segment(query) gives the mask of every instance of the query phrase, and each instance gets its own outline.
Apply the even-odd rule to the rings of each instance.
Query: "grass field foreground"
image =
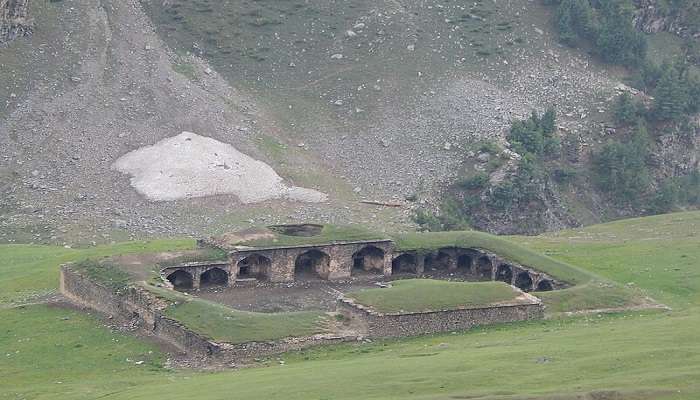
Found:
[[[101,397],[132,400],[227,399],[328,399],[415,399],[482,398],[507,400],[596,399],[635,400],[696,400],[700,395],[700,263],[699,212],[623,221],[537,237],[514,237],[523,246],[545,252],[551,257],[603,276],[621,286],[634,288],[672,305],[673,312],[643,311],[593,315],[480,328],[463,333],[321,347],[283,355],[284,366],[278,362],[262,363],[270,367],[212,373],[165,370],[158,350],[131,337],[111,332],[93,317],[73,311],[39,305],[0,309],[2,324],[0,331],[0,399],[92,399]],[[43,256],[34,260],[38,275],[55,275],[57,270],[41,265],[51,259],[66,259],[65,249],[17,246],[11,258],[6,247],[1,248],[0,287],[13,289],[15,282],[26,287],[18,275],[18,266],[6,263],[9,258],[22,261],[27,269],[33,264],[17,255],[35,249]]]

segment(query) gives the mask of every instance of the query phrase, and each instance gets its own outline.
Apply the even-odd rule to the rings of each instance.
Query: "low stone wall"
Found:
[[[124,293],[116,293],[112,290],[90,279],[71,269],[66,265],[62,265],[60,271],[60,292],[75,303],[87,308],[93,309],[101,313],[127,320],[138,318],[142,325],[153,327],[156,317],[154,312],[156,299],[144,291],[129,287]]]
[[[338,311],[355,324],[365,330],[367,335],[371,337],[404,337],[435,333],[467,330],[476,326],[540,319],[544,316],[543,307],[540,300],[525,294],[530,301],[529,303],[501,305],[479,308],[446,310],[429,312],[385,314],[374,311],[345,298],[338,300]]]
[[[206,357],[214,357],[218,360],[225,360],[239,362],[322,344],[329,344],[356,339],[352,337],[343,337],[328,335],[318,335],[302,338],[289,338],[276,341],[262,342],[249,342],[240,344],[220,343],[214,342],[182,325],[177,321],[163,315],[161,311],[166,304],[144,289],[130,287],[123,293],[117,293],[71,269],[69,264],[61,266],[60,289],[64,296],[80,306],[94,310],[121,320],[138,321],[138,327],[143,331],[156,336],[172,344],[185,353]]]
[[[149,292],[139,288],[130,287],[126,289],[124,293],[117,293],[101,284],[90,279],[73,270],[67,265],[61,266],[60,289],[63,295],[75,303],[121,320],[138,321],[138,327],[145,332],[152,333],[169,342],[185,352],[206,355],[216,354],[219,350],[219,345],[208,340],[183,326],[176,321],[162,315],[160,311],[164,304]]]

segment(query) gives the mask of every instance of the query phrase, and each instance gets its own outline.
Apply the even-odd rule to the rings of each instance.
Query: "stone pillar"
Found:
[[[424,272],[425,268],[425,257],[423,254],[417,253],[415,255],[416,264],[415,269],[416,267],[416,274],[421,276]]]
[[[383,262],[383,275],[386,277],[390,277],[392,274],[392,263],[393,255],[390,251],[385,251]]]
[[[294,276],[295,262],[298,254],[294,251],[288,250],[276,250],[270,253],[262,254],[271,260],[270,269],[269,280],[276,283],[283,282],[294,282]]]
[[[238,261],[235,259],[231,258],[229,261],[228,271],[228,285],[226,286],[230,287],[234,285],[236,281],[238,274]]]
[[[193,287],[194,289],[198,289],[200,288],[201,280],[201,273],[200,268],[192,268],[191,271],[192,276],[193,280]]]
[[[448,269],[449,271],[453,271],[457,270],[458,267],[457,262],[457,253],[455,249],[445,249],[447,250],[442,250],[445,254],[449,255],[448,264]]]

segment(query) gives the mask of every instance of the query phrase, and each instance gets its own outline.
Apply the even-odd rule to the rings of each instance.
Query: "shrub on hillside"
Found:
[[[469,190],[482,189],[486,187],[489,181],[488,175],[484,173],[479,173],[475,175],[470,177],[468,177],[463,179],[457,183],[457,186],[463,189]]]
[[[626,143],[614,140],[608,142],[593,158],[593,170],[597,185],[602,190],[612,195],[616,200],[626,203],[639,204],[643,194],[647,191],[650,183],[650,174],[646,162],[649,152],[649,138],[644,124],[640,123],[632,138]]]
[[[630,125],[637,121],[644,112],[644,106],[633,98],[627,91],[618,97],[613,107],[613,113],[616,122],[621,125]]]
[[[517,152],[522,154],[531,153],[537,156],[542,156],[556,152],[559,147],[559,140],[553,135],[556,129],[556,112],[552,109],[548,109],[541,118],[534,110],[529,120],[517,121],[513,122],[507,138]]]
[[[629,65],[640,65],[646,57],[647,45],[644,35],[636,30],[633,20],[634,16],[634,6],[630,0],[610,0],[606,1],[586,0],[545,0],[549,4],[556,4],[555,23],[557,27],[561,41],[570,45],[576,45],[580,40],[585,40],[593,44],[595,52],[605,61],[611,63]]]

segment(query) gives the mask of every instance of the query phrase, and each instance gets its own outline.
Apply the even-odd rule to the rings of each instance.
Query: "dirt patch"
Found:
[[[259,283],[253,286],[238,285],[233,287],[213,287],[190,291],[194,295],[212,301],[224,304],[239,310],[259,312],[287,312],[317,310],[332,311],[336,310],[336,300],[343,294],[362,289],[374,288],[388,284],[387,280],[380,274],[357,276],[345,281],[328,281],[319,279],[289,283]],[[477,276],[461,271],[434,270],[425,272],[425,278],[460,281],[482,281]],[[416,277],[410,272],[393,275],[389,280],[406,279],[411,279]]]
[[[178,251],[154,253],[132,254],[121,255],[112,257],[111,260],[131,276],[134,280],[146,280],[153,276],[154,271],[158,269],[157,264],[161,262],[187,256],[195,256],[200,253],[196,250]]]

